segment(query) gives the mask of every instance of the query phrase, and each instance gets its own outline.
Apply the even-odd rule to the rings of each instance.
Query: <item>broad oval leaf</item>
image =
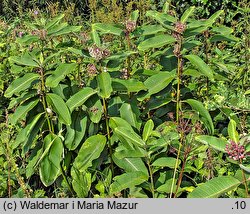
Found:
[[[65,137],[65,146],[70,150],[75,150],[81,142],[85,134],[87,126],[87,116],[81,111],[77,112],[73,112],[72,115],[72,121],[71,125],[66,127],[67,129],[67,131]]]
[[[30,90],[26,92],[26,91],[24,92],[19,96],[15,98],[12,98],[9,104],[8,109],[12,109],[13,108],[19,104],[24,102],[29,99],[36,96],[37,94],[37,90],[33,89],[31,90]]]
[[[71,123],[71,116],[68,108],[66,104],[62,98],[56,94],[51,93],[47,93],[49,94],[46,94],[46,98],[48,103],[49,103],[53,106],[53,110],[57,113],[59,117],[59,121],[67,125],[70,125]]]
[[[112,128],[113,130],[118,127],[126,127],[124,128],[131,130],[129,131],[133,131],[133,129],[131,125],[125,120],[119,117],[111,117],[109,121],[109,125],[111,129]]]
[[[140,35],[146,36],[159,33],[160,32],[165,32],[166,30],[165,28],[160,25],[143,25],[145,26],[138,27],[133,33],[135,36]]]
[[[173,79],[174,79],[176,74],[174,70],[173,72],[160,72],[148,78],[144,83],[144,85],[148,88],[148,92],[144,92],[146,93],[139,96],[138,95],[138,100],[141,101],[150,97],[151,95],[159,92],[168,86]]]
[[[72,181],[72,186],[77,195],[77,197],[83,198],[87,197],[90,190],[92,181],[91,178],[91,173],[85,172],[87,173],[83,173],[76,169],[77,168],[72,167],[71,171],[71,175],[73,180]]]
[[[181,17],[181,19],[180,19],[182,23],[185,23],[189,17],[193,14],[195,7],[196,6],[192,6],[190,7],[185,11]]]
[[[60,81],[64,79],[66,75],[75,70],[75,69],[77,65],[76,63],[66,64],[62,63],[57,67],[55,71],[54,70],[50,76],[46,78],[46,86],[49,87],[53,87],[51,88],[57,87]]]
[[[102,117],[103,112],[103,108],[102,103],[98,95],[93,95],[90,100],[89,98],[85,103],[85,105],[86,105],[88,109],[87,110],[90,120],[94,123],[99,123]]]
[[[40,163],[39,171],[41,180],[45,186],[50,186],[56,179],[59,176],[61,167],[60,164],[61,160],[62,162],[63,144],[59,137],[55,135],[50,133],[45,137],[44,142],[44,148],[45,148],[51,144],[50,148],[48,152],[44,157]]]
[[[193,109],[198,112],[201,117],[202,122],[203,122],[211,135],[213,135],[214,131],[214,127],[212,119],[208,111],[203,105],[202,103],[196,100],[192,99],[189,99],[185,101],[193,108],[191,109]]]
[[[188,196],[188,198],[216,198],[222,195],[223,194],[228,192],[234,189],[240,185],[241,183],[240,181],[235,178],[231,176],[220,176],[222,177],[217,177],[210,180],[203,184],[202,184],[192,191]]]
[[[4,96],[8,98],[12,96],[13,94],[17,94],[31,87],[33,82],[37,80],[39,80],[40,75],[33,73],[28,73],[24,75],[24,76],[17,79],[12,82],[5,92]]]
[[[131,172],[120,175],[113,178],[114,180],[110,187],[110,193],[112,194],[117,193],[127,188],[130,188],[140,184],[146,181],[149,178],[144,173],[135,171],[137,172]]]
[[[39,100],[38,98],[32,99],[34,98],[30,99],[24,102],[24,103],[17,107],[15,111],[10,120],[12,124],[16,124],[19,120],[24,119],[27,113],[30,111],[38,104]]]
[[[128,140],[126,141],[130,142],[136,146],[143,147],[145,146],[145,142],[140,138],[140,136],[133,131],[129,129],[128,129],[125,127],[118,127],[114,129],[115,134],[117,134],[119,136],[123,137],[123,139]]]
[[[26,126],[26,127],[21,130],[18,134],[14,143],[13,145],[12,143],[12,149],[14,149],[18,147],[21,143],[25,143],[29,138],[30,134],[32,134],[34,128],[41,117],[44,113],[44,112],[41,113],[36,115],[32,118],[31,119]]]
[[[221,138],[217,138],[213,136],[204,135],[200,135],[195,137],[196,140],[202,143],[210,146],[217,150],[225,153],[225,150],[226,146],[228,143],[227,141]]]
[[[73,164],[75,165],[73,166],[81,172],[85,171],[88,167],[92,166],[92,161],[98,158],[103,150],[106,144],[106,137],[102,135],[96,135],[89,137],[83,144],[80,149],[76,158]]]
[[[66,104],[69,108],[71,112],[76,108],[80,106],[89,98],[93,95],[97,93],[98,92],[89,87],[86,87],[82,89],[78,92],[72,96],[67,100]]]
[[[138,92],[142,90],[147,90],[146,86],[141,82],[135,79],[124,80],[120,79],[112,78],[112,87],[114,91],[123,91],[134,92]]]
[[[120,114],[122,119],[123,118],[125,120],[132,126],[138,130],[140,130],[141,125],[141,121],[139,117],[139,109],[135,109],[139,107],[133,103],[129,104],[127,103],[123,103],[120,109]],[[137,115],[135,111],[135,110],[137,110]]]
[[[145,40],[138,45],[138,49],[141,51],[145,51],[151,48],[159,48],[164,46],[168,44],[174,43],[176,41],[175,38],[169,35],[161,34],[163,35],[157,35],[148,39]]]
[[[200,72],[204,75],[208,77],[208,78],[212,80],[214,79],[213,72],[213,71],[199,56],[195,55],[186,55],[185,58],[186,58],[190,61],[193,66],[197,67]]]
[[[114,24],[102,23],[94,23],[96,24],[92,24],[92,29],[98,30],[99,31],[104,34],[112,34],[114,35],[121,36],[123,33],[124,32],[122,28],[120,28],[120,26]]]
[[[173,169],[175,168],[177,159],[172,157],[161,157],[157,159],[152,163],[152,166],[163,167],[168,167]],[[179,166],[181,162],[182,161],[178,160],[177,166]]]
[[[146,175],[148,176],[148,172],[147,168],[141,158],[135,158],[125,157],[121,157],[120,158],[119,153],[115,152],[112,157],[113,160],[116,165],[121,168],[125,170],[125,172],[131,172],[138,171],[142,172]]]
[[[33,67],[39,67],[39,64],[28,54],[24,54],[24,55],[20,57],[16,56],[13,56],[9,58],[10,61],[20,65],[23,65]]]
[[[239,142],[239,135],[236,129],[236,122],[232,119],[231,119],[228,125],[228,134],[230,139],[237,143]]]
[[[111,78],[109,73],[107,72],[104,72],[100,73],[97,77],[97,81],[98,85],[99,93],[98,93],[101,97],[106,99],[109,98],[113,90],[112,87],[111,82]]]
[[[250,166],[248,165],[249,166],[245,166],[241,164],[239,165],[241,169],[242,169],[248,173],[250,173]]]
[[[154,123],[152,119],[148,120],[144,126],[143,133],[143,140],[146,142],[151,134],[154,128]]]

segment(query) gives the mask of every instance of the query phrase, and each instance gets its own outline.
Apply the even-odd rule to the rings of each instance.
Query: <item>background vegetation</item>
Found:
[[[233,1],[226,0],[156,1],[147,0],[127,1],[104,0],[82,1],[31,1],[1,0],[0,5],[0,108],[0,197],[153,197],[157,198],[186,197],[195,198],[220,197],[249,197],[250,165],[249,160],[250,144],[249,129],[250,96],[249,73],[250,51],[250,4],[247,0]]]

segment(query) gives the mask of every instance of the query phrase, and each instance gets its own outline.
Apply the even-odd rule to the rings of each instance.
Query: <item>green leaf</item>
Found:
[[[54,183],[54,182],[60,173],[60,162],[62,161],[63,145],[62,141],[59,137],[55,135],[50,133],[45,137],[44,142],[44,148],[45,148],[51,144],[50,148],[48,152],[40,163],[39,171],[40,173],[40,177],[42,182],[45,186],[49,186]]]
[[[168,157],[161,157],[157,159],[152,163],[152,166],[163,167],[168,167],[174,169],[176,164],[177,159],[176,158]],[[181,162],[179,159],[178,162],[177,166],[179,166]]]
[[[18,56],[13,56],[9,58],[10,61],[20,65],[23,65],[33,67],[39,67],[39,64],[28,54],[24,54],[24,55],[20,57]]]
[[[94,44],[96,44],[97,46],[101,46],[101,42],[98,32],[94,29],[92,27],[91,36]]]
[[[59,36],[75,32],[80,32],[80,31],[82,27],[83,26],[63,26],[62,28],[56,31],[52,30],[54,31],[50,31],[49,30],[48,35],[53,36]]]
[[[23,91],[31,87],[33,82],[39,79],[40,76],[38,74],[32,73],[27,73],[22,77],[18,78],[12,82],[5,92],[4,96],[8,98],[12,96],[14,94],[18,94]]]
[[[173,28],[172,24],[176,22],[177,22],[177,18],[173,17],[174,16],[169,15],[166,13],[162,13],[152,10],[150,10],[146,12],[146,16],[150,17],[154,19],[164,26],[164,27],[168,29],[173,30]]]
[[[12,109],[13,108],[19,104],[24,102],[29,99],[36,96],[37,94],[37,90],[33,89],[26,92],[25,90],[20,96],[19,96],[15,98],[13,97],[10,102],[8,108],[8,109]]]
[[[11,123],[14,125],[15,124],[22,119],[24,119],[27,113],[30,111],[38,104],[39,100],[40,99],[35,98],[34,100],[33,98],[31,99],[24,102],[24,103],[17,107],[17,108],[11,118]]]
[[[114,177],[114,182],[111,184],[110,189],[110,193],[112,194],[117,193],[127,188],[133,187],[142,183],[146,181],[148,178],[144,173],[140,172],[129,172],[131,173],[126,173],[119,176]]]
[[[63,14],[59,14],[61,15],[57,16],[47,23],[45,27],[46,30],[49,30],[59,23],[64,17],[66,15]]]
[[[230,139],[237,143],[238,141],[239,143],[239,135],[237,131],[236,130],[236,122],[232,119],[231,119],[228,125],[228,134]]]
[[[148,172],[147,168],[141,158],[135,158],[125,157],[121,157],[120,158],[119,153],[115,152],[112,157],[115,164],[120,168],[124,169],[126,173],[127,172],[131,172],[138,171],[142,172],[146,175],[148,176]]]
[[[154,128],[154,123],[152,119],[151,119],[147,121],[145,125],[143,130],[143,134],[142,137],[143,135],[143,140],[146,142],[151,134]]]
[[[59,121],[67,125],[70,125],[71,123],[71,116],[68,108],[66,104],[62,98],[56,94],[48,93],[46,95],[47,102],[51,104],[53,107],[52,111],[53,110],[57,113],[59,117]]]
[[[85,134],[87,126],[87,116],[81,111],[77,112],[73,112],[72,115],[72,121],[71,125],[66,127],[67,129],[67,131],[65,137],[65,146],[70,150],[75,150],[81,142]]]
[[[174,187],[172,191],[172,187],[173,179],[168,179],[165,183],[158,187],[156,190],[161,193],[168,193],[175,192],[177,187],[177,186],[175,183],[173,187]],[[179,190],[180,192],[180,189]]]
[[[92,161],[98,158],[103,150],[106,144],[106,140],[105,136],[101,135],[95,135],[90,137],[83,143],[83,144],[80,149],[76,158],[75,159],[74,163],[73,163],[75,167],[76,168],[81,172],[85,171],[88,167],[92,166]]]
[[[173,79],[174,79],[176,75],[175,71],[171,72],[160,72],[148,78],[144,83],[144,85],[148,88],[148,92],[147,92],[141,96],[138,96],[138,100],[141,101],[148,98],[153,94],[155,94],[159,92],[168,86]]]
[[[203,184],[202,184],[193,190],[188,196],[188,198],[216,198],[222,195],[223,194],[228,192],[234,189],[240,185],[242,183],[241,182],[233,177],[229,176],[220,176],[222,177],[218,177],[214,178]]]
[[[97,95],[95,95],[89,99],[85,102],[85,106],[86,105],[88,109],[87,110],[90,120],[94,123],[99,123],[102,117],[103,112],[103,108],[102,103],[100,99]]]
[[[165,32],[166,30],[165,28],[160,25],[143,25],[145,26],[138,27],[133,33],[135,36],[140,35],[146,36],[156,34],[161,32]]]
[[[145,51],[151,48],[159,48],[164,46],[168,44],[174,43],[175,42],[175,38],[169,35],[161,34],[162,35],[157,35],[148,39],[145,40],[138,45],[138,49],[141,51]]]
[[[190,61],[193,66],[197,67],[202,74],[206,76],[210,79],[212,80],[214,79],[213,75],[213,71],[199,56],[195,55],[186,55],[185,58],[186,58]]]
[[[30,134],[32,133],[34,128],[41,117],[44,113],[45,112],[35,115],[30,121],[29,120],[25,128],[21,129],[21,130],[18,134],[14,143],[13,145],[12,143],[12,149],[14,149],[18,147],[21,143],[25,143],[29,138]]]
[[[247,167],[241,164],[239,165],[241,169],[242,169],[248,173],[250,173],[250,167],[249,166]]]
[[[211,135],[213,135],[214,131],[214,127],[212,119],[207,109],[204,107],[202,103],[196,100],[190,99],[186,100],[186,101],[192,108],[193,109],[198,112],[201,117],[202,122],[203,122]]]
[[[127,140],[127,141],[132,143],[137,146],[142,147],[146,146],[145,145],[145,142],[142,140],[140,136],[133,131],[129,129],[128,129],[125,127],[118,127],[114,129],[115,134],[117,134],[117,135],[122,137]]]
[[[104,34],[111,34],[115,35],[120,36],[123,34],[123,29],[118,26],[119,25],[104,23],[94,23],[96,24],[92,24],[92,29],[97,30]]]
[[[88,99],[93,95],[97,93],[98,92],[89,87],[86,87],[82,89],[78,92],[72,96],[67,100],[66,104],[70,110],[71,112],[76,108],[80,106]]]
[[[209,23],[211,25],[215,22],[217,18],[219,18],[222,13],[224,13],[224,10],[219,10],[212,15],[210,17],[207,21],[207,23]]]
[[[133,106],[132,102],[131,104],[125,103],[123,103],[120,109],[120,113],[121,117],[122,118],[127,121],[130,125],[139,130],[140,130],[141,122],[139,118],[139,115],[134,112],[133,113],[133,109],[131,105],[132,104]],[[136,105],[135,107],[137,107]]]
[[[217,35],[213,35],[209,40],[211,43],[221,41],[235,42],[239,41],[239,38],[236,37],[232,35],[223,35],[219,34]]]
[[[99,93],[98,93],[101,97],[106,99],[109,98],[113,90],[112,87],[111,82],[111,78],[109,73],[107,72],[104,72],[100,73],[97,77],[97,81],[98,85]]]
[[[133,131],[133,129],[131,125],[125,120],[119,117],[111,117],[109,121],[109,125],[111,129],[112,128],[113,130],[118,127],[126,127],[124,128],[131,130],[129,131]]]
[[[139,10],[135,10],[131,13],[130,17],[130,21],[131,20],[136,22],[138,20],[139,16]]]
[[[185,11],[181,17],[180,21],[183,23],[185,23],[188,19],[193,13],[195,8],[195,6],[192,6],[190,7]]]
[[[26,35],[24,36],[16,39],[16,43],[24,44],[25,45],[29,45],[36,42],[40,40],[39,36],[35,35]],[[34,65],[36,64],[31,63]],[[18,61],[17,63],[19,64]]]
[[[72,185],[74,190],[79,198],[83,198],[87,197],[91,187],[91,173],[83,173],[76,169],[77,168],[72,167],[71,172],[72,180],[73,178]]]
[[[228,35],[233,33],[234,32],[233,28],[228,27],[224,26],[220,26],[218,27],[213,27],[211,30],[212,32],[224,35]]]
[[[129,93],[132,92],[138,92],[142,90],[146,90],[147,89],[145,85],[141,82],[135,79],[124,80],[120,79],[113,78],[112,81],[112,87],[114,91],[128,91]]]
[[[67,64],[61,63],[63,64],[59,64],[55,71],[54,70],[50,76],[46,78],[46,86],[49,87],[53,87],[51,88],[57,87],[60,81],[64,79],[66,75],[75,70],[75,69],[77,65],[76,63]]]
[[[225,153],[225,150],[226,146],[228,143],[227,141],[221,138],[217,138],[213,136],[203,135],[198,135],[200,136],[196,136],[195,139],[196,140],[202,143],[210,146],[217,150]]]

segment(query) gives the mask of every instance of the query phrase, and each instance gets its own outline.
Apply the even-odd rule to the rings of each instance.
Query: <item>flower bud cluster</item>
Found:
[[[96,75],[98,73],[97,70],[96,66],[93,64],[91,63],[87,65],[87,72],[90,77],[92,77]]]
[[[244,146],[237,143],[231,140],[230,140],[229,144],[226,145],[225,151],[228,153],[229,157],[230,158],[237,161],[237,160],[241,160],[245,158],[245,150]]]
[[[126,32],[129,33],[133,32],[136,28],[136,22],[131,20],[127,20],[125,23]]]
[[[174,29],[177,33],[181,34],[185,31],[186,27],[186,24],[181,22],[176,22],[175,25]]]
[[[110,51],[108,49],[104,49],[99,47],[96,47],[98,46],[94,44],[93,46],[88,48],[90,56],[91,56],[97,60],[98,60],[98,61],[107,57],[110,55]]]

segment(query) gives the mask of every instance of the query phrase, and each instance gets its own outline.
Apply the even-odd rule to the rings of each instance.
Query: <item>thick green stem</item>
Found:
[[[54,133],[54,128],[50,120],[49,115],[47,111],[47,103],[45,98],[46,94],[45,96],[46,91],[45,88],[44,73],[43,68],[40,68],[41,85],[41,94],[42,104],[45,112],[48,125],[49,131],[52,133]]]
[[[111,163],[111,167],[112,175],[114,175],[114,166],[112,156],[113,155],[112,146],[110,140],[111,137],[110,132],[109,124],[108,115],[106,103],[106,99],[104,97],[103,99],[103,106],[104,114],[105,118],[106,128],[108,139],[108,144],[109,152]]]
[[[74,195],[74,191],[67,178],[65,171],[64,171],[62,163],[60,165],[62,175],[70,191],[72,195],[73,197]]]
[[[150,160],[148,158],[147,163],[150,175],[151,190],[152,196],[154,199],[155,197],[155,190],[154,185],[153,172],[152,168],[150,164]]]
[[[243,179],[244,187],[245,185],[246,198],[249,198],[249,194],[247,181],[244,170],[242,168],[241,170]],[[242,160],[240,160],[241,165],[242,164]]]
[[[177,186],[175,191],[174,198],[176,198],[177,193],[182,181],[183,176],[186,163],[187,157],[185,156],[183,161],[182,166],[179,177],[177,182]]]
[[[181,66],[182,62],[182,58],[180,57],[178,57],[178,61],[177,76],[177,91],[176,106],[176,121],[178,126],[179,124],[179,114],[181,105],[180,96],[180,90],[181,80],[182,64]]]
[[[170,198],[172,198],[172,196],[174,189],[175,178],[177,173],[178,164],[180,156],[182,144],[183,137],[182,135],[179,143],[179,146],[176,160],[175,165],[174,172],[172,180],[170,195]]]

